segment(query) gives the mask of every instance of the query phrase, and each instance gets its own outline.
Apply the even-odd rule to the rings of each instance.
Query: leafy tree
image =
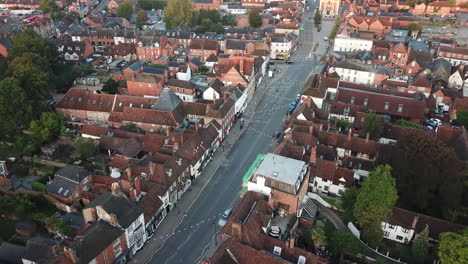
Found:
[[[451,6],[453,7],[454,5],[455,7],[456,1],[457,0],[447,0],[447,1],[450,5]]]
[[[317,28],[321,23],[322,17],[322,16],[319,10],[317,9],[314,15],[314,23]]]
[[[13,78],[9,77],[0,81],[0,114],[2,122],[0,129],[0,135],[12,134],[13,133],[22,127],[26,127],[27,125],[33,117],[32,107],[29,105],[27,96],[24,90],[19,86],[19,82]]]
[[[370,139],[375,140],[377,140],[380,136],[382,132],[382,125],[383,127],[381,116],[377,115],[374,111],[370,110],[365,116],[363,128],[359,136],[365,138],[368,132],[370,135]]]
[[[30,125],[29,129],[35,141],[40,144],[49,141],[54,138],[60,135],[60,133],[64,130],[65,126],[65,118],[61,115],[50,112],[44,112],[39,120],[33,120]]]
[[[47,190],[47,185],[44,184],[36,181],[33,181],[31,184],[32,190],[42,192],[46,192]]]
[[[415,211],[436,217],[448,217],[450,209],[454,208],[458,208],[461,203],[463,190],[463,176],[461,172],[461,164],[457,159],[453,148],[444,147],[431,136],[426,134],[414,132],[398,140],[397,144],[390,146],[385,146],[379,153],[378,162],[381,164],[389,164],[392,168],[392,174],[396,180],[399,197],[399,206],[412,211]]]
[[[328,244],[331,251],[334,255],[339,255],[343,254],[356,255],[360,253],[364,250],[362,243],[355,237],[354,237],[352,233],[344,231],[339,230],[335,230],[332,234],[329,240]]]
[[[341,131],[343,131],[347,128],[348,124],[348,121],[343,119],[338,119],[336,124],[339,129],[341,129]]]
[[[226,14],[222,17],[221,21],[223,25],[228,26],[234,27],[237,26],[237,19],[235,15],[229,13],[227,14]]]
[[[334,26],[332,29],[331,34],[330,32],[329,38],[330,40],[335,38],[338,32],[340,24],[341,24],[341,17],[338,16],[336,19]]]
[[[413,31],[419,30],[417,31],[419,31],[421,30],[421,26],[415,23],[410,23],[408,27],[408,32],[409,30],[408,34],[411,35]]]
[[[456,119],[458,123],[459,124],[463,126],[467,129],[468,129],[468,111],[466,110],[457,110],[456,113]]]
[[[131,1],[129,0],[127,0],[120,3],[117,9],[117,14],[119,17],[127,19],[129,22],[131,19],[131,17],[133,13],[133,5]]]
[[[45,13],[49,14],[55,19],[59,19],[63,18],[65,14],[62,12],[53,0],[41,0],[40,3],[39,9],[43,11]]]
[[[160,9],[164,9],[166,2],[167,1],[157,0],[141,0],[140,3],[140,7],[145,10]]]
[[[363,228],[367,226],[372,225],[376,222],[380,224],[383,219],[389,215],[398,197],[395,185],[395,181],[390,172],[392,168],[388,165],[382,165],[384,166],[379,166],[373,171],[369,175],[362,185],[357,197],[354,209],[354,213],[358,224]]]
[[[421,125],[417,123],[402,119],[398,120],[395,124],[395,125],[405,127],[407,127],[419,129],[421,128]]]
[[[91,139],[87,139],[82,137],[78,137],[75,141],[76,146],[78,150],[79,155],[81,159],[86,160],[98,153],[98,147],[96,143]]]
[[[141,9],[137,13],[137,25],[140,27],[145,24],[146,24],[147,20],[148,20],[148,16],[146,12],[147,11],[145,11]]]
[[[262,17],[257,10],[253,9],[249,9],[251,10],[248,10],[248,15],[249,23],[251,27],[256,28],[260,27],[263,24]]]
[[[427,259],[427,255],[429,251],[428,249],[429,235],[429,228],[426,224],[426,226],[420,234],[413,240],[411,250],[413,257],[414,261],[418,263],[426,263]]]
[[[209,71],[209,68],[203,65],[203,66],[200,67],[198,71],[201,73],[205,73]]]
[[[39,35],[32,29],[28,29],[16,34],[12,40],[12,46],[9,51],[9,60],[11,61],[17,57],[23,56],[26,54],[34,54],[44,59],[44,61],[41,60],[40,62],[43,69],[48,69],[51,65],[55,65],[58,61],[58,52],[55,44],[51,41],[43,38]]]
[[[109,94],[115,94],[117,93],[118,83],[112,78],[110,78],[104,83],[102,91]]]
[[[168,28],[174,28],[180,25],[180,26],[187,27],[191,21],[192,16],[193,12],[193,3],[189,0],[169,0],[164,10],[164,21]]]
[[[361,233],[362,237],[363,240],[367,242],[369,246],[375,248],[379,246],[383,238],[383,233],[381,225],[381,221],[375,221],[373,222],[368,224],[363,228]]]
[[[312,234],[311,234],[315,247],[318,247],[325,244],[326,239],[325,230],[322,228],[315,228],[312,232]]]
[[[462,232],[458,233],[448,232],[440,234],[440,242],[437,253],[440,260],[442,264],[461,264],[468,263],[468,229],[464,229]]]
[[[343,194],[341,198],[342,204],[344,211],[343,217],[346,222],[355,222],[354,209],[354,207],[359,191],[356,187],[352,187],[352,188],[347,189]]]

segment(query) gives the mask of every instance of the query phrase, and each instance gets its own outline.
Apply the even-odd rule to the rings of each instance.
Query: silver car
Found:
[[[226,210],[225,210],[223,214],[219,220],[218,222],[218,226],[223,227],[225,226],[230,215],[232,211],[230,208]]]

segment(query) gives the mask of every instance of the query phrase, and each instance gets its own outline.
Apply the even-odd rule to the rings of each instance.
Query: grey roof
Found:
[[[341,61],[336,63],[331,67],[336,67],[340,68],[356,70],[358,71],[373,72],[377,73],[382,74],[390,75],[391,71],[391,70],[384,67],[376,64],[371,64],[373,65],[366,64],[356,63],[348,61]]]
[[[421,67],[430,69],[432,66],[433,62],[433,58],[431,54],[427,52],[421,52],[413,50],[411,50],[409,59],[410,61],[410,62],[415,59],[417,62]]]
[[[423,41],[416,40],[413,40],[409,41],[409,43],[410,47],[411,45],[412,51],[425,52],[430,52],[429,44]]]
[[[135,137],[132,137],[127,140],[126,140],[124,144],[120,145],[115,154],[119,154],[125,156],[125,157],[136,158],[140,152],[144,149],[143,143],[139,138]]]
[[[303,171],[307,164],[303,161],[298,160],[270,153],[267,153],[264,157],[260,164],[258,166],[254,174],[269,178],[279,182],[285,183],[289,185],[295,185],[300,177],[301,173],[306,173]]]
[[[203,65],[203,64],[198,58],[194,58],[190,60],[190,64],[191,63],[199,67]],[[213,55],[212,53],[211,55]]]
[[[91,173],[87,170],[78,166],[74,165],[67,165],[67,166],[61,169],[55,173],[56,176],[60,176],[62,177],[78,183],[82,181],[85,178],[91,175]]]
[[[451,71],[451,63],[446,60],[442,58],[439,58],[433,61],[432,73],[433,71],[434,75],[436,73],[443,73],[449,75],[450,75]]]
[[[117,218],[118,222],[120,226],[126,229],[128,227],[143,213],[143,209],[134,201],[130,200],[124,196],[118,195],[114,195],[108,192],[103,194],[99,196],[90,203],[86,208],[95,208],[96,206],[100,206],[109,214],[114,214]]]
[[[169,88],[164,88],[161,94],[156,102],[152,107],[153,110],[167,111],[171,112],[178,106],[181,101],[179,97]]]
[[[110,245],[119,237],[124,233],[124,229],[111,225],[103,220],[99,220],[90,226],[78,236],[72,246],[76,251],[79,259],[79,263],[88,263],[94,259],[97,256],[106,248]]]
[[[73,212],[69,213],[67,213],[63,218],[63,220],[69,224],[70,226],[71,227],[75,229],[79,229],[84,226],[85,223],[83,215],[84,214]]]
[[[146,67],[143,69],[143,73],[156,74],[161,74],[161,75],[165,74],[165,69],[163,68],[150,67]]]
[[[136,61],[134,62],[126,68],[129,68],[134,71],[136,71],[142,68],[143,64],[141,61]]]
[[[49,263],[54,256],[53,255],[52,247],[58,243],[52,239],[43,237],[35,237],[28,240],[26,244],[26,253],[23,257],[23,259],[40,264],[44,263]]]
[[[0,263],[5,264],[15,264],[22,263],[22,257],[25,253],[25,247],[9,243],[2,241],[0,241]]]
[[[54,179],[47,184],[47,189],[48,193],[51,193],[62,197],[65,198],[69,197],[76,189],[79,185],[79,184],[66,178],[59,177],[55,177]]]
[[[3,38],[5,39],[0,39],[0,44],[4,46],[5,48],[9,49],[12,45],[12,40],[9,38]]]

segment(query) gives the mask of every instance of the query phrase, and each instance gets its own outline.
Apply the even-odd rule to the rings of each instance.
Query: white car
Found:
[[[227,209],[227,211],[226,209],[221,217],[218,222],[218,226],[223,227],[225,226],[230,215],[232,211],[231,209]]]
[[[438,126],[442,125],[442,121],[440,119],[434,118],[429,119],[436,124]]]

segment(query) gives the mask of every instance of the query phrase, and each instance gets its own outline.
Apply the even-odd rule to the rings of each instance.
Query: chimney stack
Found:
[[[365,142],[368,143],[370,135],[370,132],[368,132],[367,134],[366,132]]]
[[[131,166],[127,168],[126,171],[127,175],[127,179],[131,179],[132,177],[133,172],[133,168]]]
[[[347,139],[350,140],[351,140],[352,134],[352,129],[350,128],[348,132],[348,134]]]
[[[174,142],[173,145],[173,152],[177,152],[179,149],[179,143],[178,142]]]
[[[317,160],[317,146],[314,146],[311,148],[310,161],[311,164],[315,164]]]
[[[139,196],[141,192],[141,183],[140,178],[138,175],[136,178],[135,176],[134,183],[134,188],[136,192],[136,195]]]
[[[419,216],[418,216],[414,217],[414,218],[411,225],[412,229],[415,229],[417,225]]]
[[[244,58],[241,58],[240,62],[239,63],[240,71],[243,75],[244,73]]]
[[[242,230],[242,225],[240,221],[235,219],[234,219],[232,223],[232,234],[235,239],[239,239],[241,238]]]
[[[323,129],[323,124],[320,124],[319,127],[319,131],[322,131]]]
[[[120,187],[118,182],[113,182],[111,186],[111,189],[112,195],[118,195],[121,191]]]
[[[291,236],[289,240],[289,248],[294,248],[295,246],[295,235],[291,235]]]

